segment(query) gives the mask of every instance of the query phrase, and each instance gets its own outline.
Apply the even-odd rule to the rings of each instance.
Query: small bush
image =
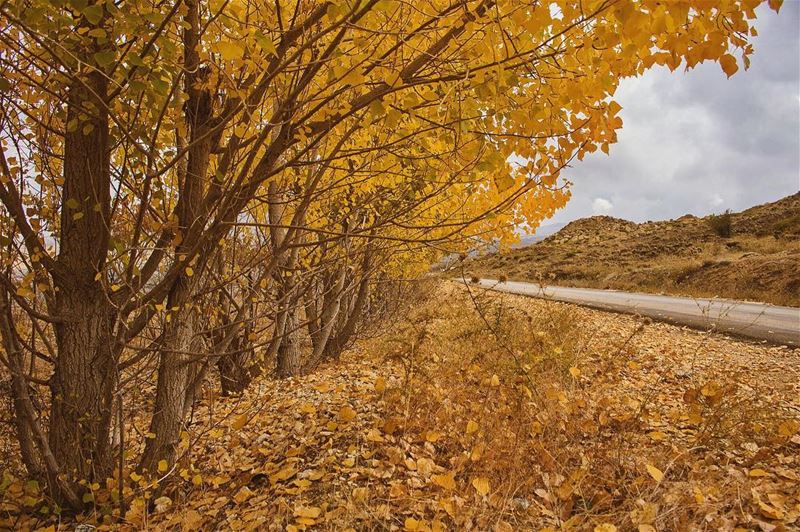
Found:
[[[473,284],[477,284],[480,282],[480,278],[476,275],[472,275],[471,278],[471,283]]]
[[[707,221],[714,233],[721,237],[726,238],[730,237],[732,234],[732,215],[729,209],[718,215],[712,215],[708,217]]]

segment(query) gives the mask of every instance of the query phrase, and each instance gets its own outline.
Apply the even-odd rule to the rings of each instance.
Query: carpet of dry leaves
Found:
[[[95,487],[98,513],[77,518],[103,528],[279,530],[620,530],[789,530],[800,525],[800,350],[754,344],[625,316],[439,282],[423,288],[427,291],[377,337],[361,343],[340,361],[311,375],[288,381],[264,380],[236,399],[205,396],[184,439],[185,456],[174,469],[161,471],[159,484],[126,471],[124,518],[114,503],[115,483]],[[38,500],[35,487],[7,476],[4,480],[0,527],[73,529],[19,508]]]

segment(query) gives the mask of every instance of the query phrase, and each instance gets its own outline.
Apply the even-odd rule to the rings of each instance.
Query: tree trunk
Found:
[[[187,393],[190,383],[190,365],[197,363],[192,361],[192,341],[195,330],[195,312],[187,305],[172,305],[177,301],[185,301],[183,290],[192,291],[188,279],[183,279],[168,297],[168,308],[179,306],[180,310],[173,313],[164,334],[159,363],[155,405],[149,431],[155,436],[147,440],[139,468],[154,473],[160,460],[165,460],[171,465],[175,459],[186,408]]]
[[[111,474],[112,460],[109,437],[113,393],[117,382],[117,361],[112,349],[115,313],[97,276],[103,273],[108,252],[110,203],[110,160],[108,118],[106,107],[108,81],[106,73],[94,70],[73,82],[68,98],[66,122],[78,124],[65,132],[63,202],[61,210],[58,268],[53,278],[55,289],[55,314],[62,320],[54,326],[58,355],[50,383],[52,398],[49,432],[49,444],[62,473],[68,481],[104,479]]]
[[[364,311],[364,308],[369,299],[369,293],[371,274],[371,249],[368,245],[365,255],[362,267],[362,277],[360,281],[358,291],[352,306],[348,311],[343,313],[344,323],[339,331],[335,334],[331,335],[325,347],[322,358],[325,360],[338,359],[341,354],[351,341]]]
[[[194,398],[192,384],[199,368],[192,359],[196,353],[197,313],[192,307],[195,279],[201,275],[207,257],[200,257],[196,265],[197,277],[181,274],[169,293],[167,308],[178,308],[165,325],[159,365],[155,407],[149,431],[156,436],[147,440],[139,468],[154,472],[162,459],[170,465],[174,463],[185,414],[191,406],[186,403]],[[201,228],[194,224],[201,216],[203,198],[214,136],[208,133],[213,112],[213,99],[210,90],[202,85],[209,73],[202,68],[199,54],[201,29],[202,25],[199,4],[196,0],[187,0],[183,38],[184,52],[185,88],[188,98],[184,106],[185,119],[189,128],[190,138],[185,176],[179,176],[179,196],[176,210],[182,241],[176,250],[178,257],[190,248]]]
[[[277,377],[284,378],[301,375],[302,367],[302,352],[300,322],[299,310],[300,306],[295,302],[288,301],[284,303],[290,305],[286,311],[286,317],[284,333],[278,348],[277,357]]]
[[[117,365],[112,349],[113,316],[106,296],[97,289],[67,290],[62,288],[57,294],[59,316],[63,321],[55,326],[58,349],[58,360],[50,382],[52,401],[49,436],[49,443],[62,471],[70,481],[104,479],[111,475],[114,461],[109,443],[113,395],[117,381]]]
[[[30,399],[30,391],[22,370],[24,366],[22,354],[16,337],[7,289],[3,286],[0,290],[0,332],[3,348],[7,356],[10,369],[13,401],[13,419],[20,450],[20,455],[30,477],[39,479],[44,478],[45,470],[37,449],[33,427],[33,423],[39,423],[38,419],[29,419],[25,401]]]
[[[255,358],[254,351],[248,338],[252,327],[245,327],[244,329],[231,344],[229,349],[233,351],[220,356],[217,362],[220,378],[223,397],[233,394],[239,394],[250,384],[252,377],[250,370],[251,361]]]

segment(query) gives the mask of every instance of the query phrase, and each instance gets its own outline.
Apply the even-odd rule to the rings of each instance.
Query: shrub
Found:
[[[708,217],[707,221],[714,233],[721,237],[726,238],[730,237],[732,234],[732,215],[729,209],[718,215],[715,214]]]

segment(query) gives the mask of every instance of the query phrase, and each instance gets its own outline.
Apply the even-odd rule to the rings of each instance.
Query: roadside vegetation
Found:
[[[182,459],[161,475],[170,482],[156,494],[154,480],[134,475],[123,493],[133,501],[123,516],[128,526],[156,529],[352,529],[449,530],[469,528],[498,531],[575,529],[682,530],[705,527],[759,529],[791,528],[800,518],[797,494],[800,443],[797,386],[800,367],[797,350],[758,346],[627,316],[608,314],[551,302],[494,293],[449,282],[428,282],[404,294],[407,305],[397,313],[392,326],[346,352],[337,364],[327,364],[312,374],[284,381],[262,380],[232,401],[209,388],[198,400],[182,444]],[[3,484],[6,525],[26,529],[49,522],[47,516],[24,513],[27,504],[37,508],[41,487],[6,474]],[[104,486],[95,486],[99,508],[114,504]],[[134,434],[146,434],[147,416],[133,417]],[[110,519],[91,512],[78,517],[89,524]]]

